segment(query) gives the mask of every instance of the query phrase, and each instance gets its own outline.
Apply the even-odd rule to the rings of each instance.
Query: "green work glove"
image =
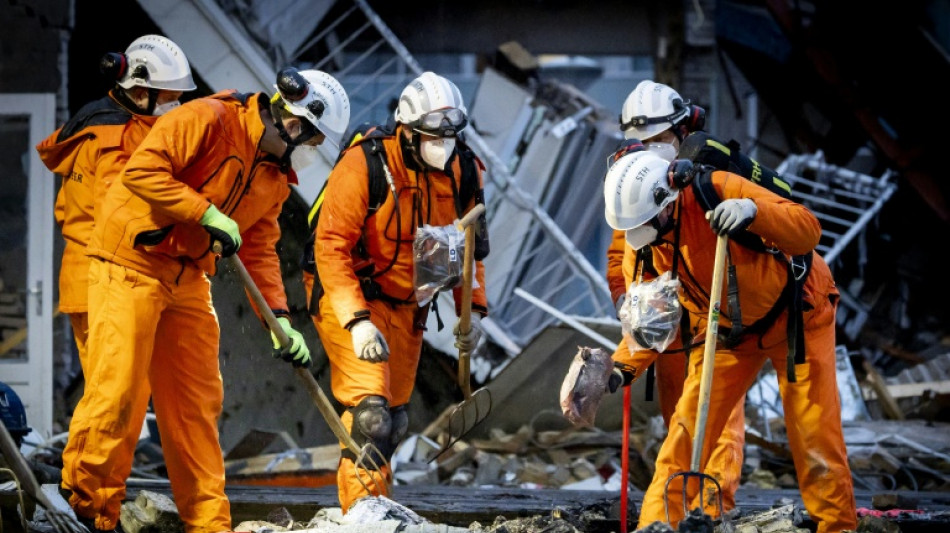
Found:
[[[299,332],[292,328],[291,324],[288,318],[284,317],[278,317],[277,319],[286,335],[288,336],[290,341],[289,345],[285,347],[281,347],[279,340],[272,330],[271,334],[274,348],[273,357],[289,362],[292,362],[295,367],[300,367],[311,368],[311,356],[303,335]]]
[[[200,223],[210,234],[213,241],[220,241],[222,248],[222,257],[228,257],[236,253],[239,249],[242,243],[238,224],[228,216],[222,213],[212,203],[202,216]]]

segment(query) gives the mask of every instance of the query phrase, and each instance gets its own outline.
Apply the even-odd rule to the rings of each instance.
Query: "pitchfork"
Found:
[[[21,454],[14,440],[8,431],[4,423],[0,420],[0,451],[5,456],[19,488],[22,484],[22,491],[28,494],[44,508],[46,516],[56,533],[89,533],[88,528],[84,525],[73,515],[56,507],[43,492],[31,469]],[[26,513],[21,494],[21,512]],[[29,531],[25,523],[23,531]]]
[[[699,393],[697,417],[694,430],[690,471],[680,472],[671,475],[664,488],[664,499],[667,523],[670,524],[668,490],[671,482],[678,477],[683,477],[682,495],[684,516],[689,514],[687,495],[688,484],[691,478],[697,478],[699,485],[699,510],[705,509],[703,487],[705,480],[713,481],[718,499],[719,516],[724,519],[721,487],[716,479],[700,470],[701,459],[708,413],[720,312],[721,296],[728,243],[728,236],[719,234],[716,247],[709,308],[704,348],[704,356]]]
[[[463,400],[451,411],[448,421],[448,438],[445,444],[432,460],[439,456],[451,447],[487,417],[492,407],[491,392],[486,388],[481,388],[472,393],[470,381],[470,353],[460,347],[457,380],[463,394]],[[465,232],[465,239],[463,265],[463,273],[459,325],[459,333],[466,333],[470,331],[471,308],[473,287],[474,265],[475,232],[479,217],[485,210],[484,204],[478,204],[460,220],[456,222],[456,226]]]
[[[354,462],[357,468],[369,472],[380,472],[380,467],[389,465],[388,460],[373,443],[368,442],[361,448],[347,431],[345,426],[317,381],[307,368],[295,366],[295,372],[304,383],[308,392],[333,433],[355,457]],[[288,347],[291,342],[238,255],[234,254],[229,257],[234,267],[238,272],[261,315],[283,348]],[[361,477],[357,475],[357,478],[369,494],[377,494],[379,490],[374,491],[364,483]],[[223,246],[216,241],[213,246],[213,252],[220,254]],[[378,487],[388,483],[383,475],[379,474],[382,484],[374,483]],[[382,465],[377,462],[377,457],[383,461]]]

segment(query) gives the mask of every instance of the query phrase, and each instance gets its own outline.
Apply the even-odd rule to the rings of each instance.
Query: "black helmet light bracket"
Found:
[[[632,116],[629,121],[624,122],[621,114],[619,121],[621,132],[633,127],[641,127],[653,124],[668,123],[674,126],[680,126],[685,129],[686,134],[704,129],[706,112],[704,108],[693,104],[688,100],[677,98],[672,100],[673,112],[667,115],[654,117],[649,117],[645,115]],[[681,132],[675,131],[679,138]]]
[[[277,84],[278,93],[271,100],[271,109],[274,122],[281,138],[290,148],[284,156],[288,157],[293,147],[304,143],[320,133],[316,126],[309,121],[300,117],[301,130],[296,138],[291,138],[283,124],[283,118],[288,110],[285,102],[294,103],[303,99],[309,94],[310,84],[295,67],[287,67],[279,72],[277,76]],[[306,104],[306,109],[318,120],[322,117],[326,109],[325,103],[319,99],[315,99]]]

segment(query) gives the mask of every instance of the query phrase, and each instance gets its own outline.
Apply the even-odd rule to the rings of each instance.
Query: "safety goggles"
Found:
[[[674,111],[668,115],[653,117],[649,117],[645,115],[632,116],[628,122],[623,122],[622,114],[619,121],[620,123],[620,130],[625,131],[630,128],[635,127],[641,127],[653,124],[666,123],[673,124],[685,116],[684,112],[690,104],[690,100],[676,99],[672,101]]]
[[[617,150],[607,156],[606,166],[608,170],[617,161],[626,154],[643,150],[644,146],[642,142],[636,139],[625,139]]]
[[[467,118],[464,112],[457,108],[449,108],[432,111],[425,114],[409,124],[409,126],[423,134],[441,137],[456,137],[461,130],[467,125]]]

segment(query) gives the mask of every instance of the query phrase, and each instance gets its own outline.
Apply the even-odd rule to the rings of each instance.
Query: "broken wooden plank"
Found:
[[[877,395],[883,411],[889,418],[897,420],[905,420],[904,414],[893,397],[889,393],[888,388],[882,377],[877,371],[871,363],[866,360],[862,363],[867,374],[867,382]]]
[[[897,399],[923,396],[926,392],[930,391],[936,394],[950,394],[950,379],[943,381],[935,381],[916,383],[911,383],[889,384],[885,386],[891,398]],[[876,389],[870,387],[865,390],[866,394],[866,399],[870,400],[877,399]]]

